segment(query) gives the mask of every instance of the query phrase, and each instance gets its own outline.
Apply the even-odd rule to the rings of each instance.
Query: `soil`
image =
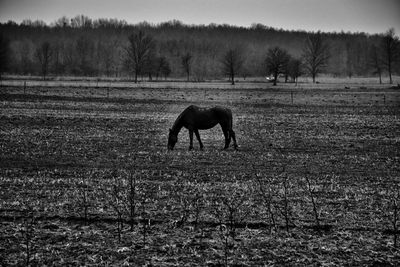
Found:
[[[316,266],[396,266],[400,264],[399,232],[400,208],[400,119],[400,91],[394,88],[352,87],[345,89],[343,84],[311,89],[285,86],[264,88],[262,83],[248,88],[238,86],[222,88],[209,84],[186,88],[154,88],[40,87],[2,87],[0,98],[0,265],[18,265],[213,266],[291,266],[295,265]],[[205,149],[201,152],[195,139],[193,151],[188,151],[189,143],[187,130],[182,130],[175,151],[166,151],[168,130],[182,110],[192,104],[203,106],[224,105],[232,110],[239,150],[223,150],[223,135],[219,127],[200,132]]]

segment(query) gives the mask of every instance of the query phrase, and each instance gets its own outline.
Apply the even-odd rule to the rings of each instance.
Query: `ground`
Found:
[[[5,265],[58,265],[237,266],[294,265],[337,266],[398,266],[400,261],[399,229],[400,195],[399,191],[400,93],[399,88],[383,85],[330,83],[315,85],[308,84],[272,86],[264,83],[244,83],[231,86],[220,83],[143,83],[131,88],[110,82],[102,84],[38,83],[25,87],[16,83],[0,88],[0,264]],[[221,105],[232,109],[239,150],[223,150],[223,136],[219,127],[200,132],[206,150],[200,151],[196,139],[194,151],[188,151],[189,143],[187,130],[181,131],[175,151],[167,151],[167,134],[176,117],[190,104],[205,106]]]

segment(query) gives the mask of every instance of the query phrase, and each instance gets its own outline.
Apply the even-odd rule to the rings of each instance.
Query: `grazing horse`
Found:
[[[225,144],[224,149],[228,148],[232,138],[233,140],[234,148],[237,149],[238,147],[236,142],[235,133],[232,129],[232,113],[230,109],[221,107],[214,107],[207,109],[196,106],[195,105],[191,105],[184,110],[178,117],[175,122],[173,126],[169,131],[168,144],[168,149],[172,150],[179,139],[177,137],[182,127],[184,127],[189,130],[190,143],[189,150],[193,149],[193,132],[195,134],[200,146],[201,151],[204,147],[200,139],[199,130],[210,129],[220,123],[225,139]]]

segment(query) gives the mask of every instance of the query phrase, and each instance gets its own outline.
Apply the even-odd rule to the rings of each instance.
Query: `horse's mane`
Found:
[[[172,127],[173,130],[176,129],[180,121],[183,116],[184,112],[182,112],[177,118],[174,123]]]
[[[182,118],[191,107],[192,109],[192,106],[190,106],[187,108],[182,112],[180,114],[175,121],[172,127],[172,129],[174,132],[177,128],[179,129],[182,127],[179,124]]]

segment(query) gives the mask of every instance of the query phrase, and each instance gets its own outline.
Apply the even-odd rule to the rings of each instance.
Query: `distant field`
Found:
[[[29,251],[29,260],[35,265],[113,265],[194,266],[218,266],[227,264],[241,266],[278,265],[397,265],[400,261],[399,236],[400,206],[400,90],[386,84],[330,82],[313,85],[304,82],[297,87],[293,84],[239,83],[233,87],[226,83],[131,83],[99,81],[99,84],[68,81],[29,82],[25,89],[22,82],[7,80],[0,90],[0,265],[23,265]],[[195,140],[195,151],[188,151],[189,141],[186,129],[180,133],[176,151],[166,151],[167,133],[179,113],[190,104],[204,106],[223,105],[232,109],[239,150],[222,151],[223,137],[219,127],[200,133],[206,150],[200,151]]]
[[[14,86],[23,87],[25,85],[29,87],[83,87],[138,88],[198,88],[243,89],[249,89],[268,88],[273,87],[271,83],[267,82],[265,77],[250,77],[246,79],[239,77],[236,80],[236,85],[231,85],[229,81],[223,80],[196,82],[187,82],[181,79],[155,80],[151,82],[145,80],[141,81],[136,84],[133,81],[126,78],[113,78],[105,77],[101,78],[89,77],[71,77],[67,76],[55,77],[50,77],[44,82],[40,76],[16,76],[8,75],[4,80],[0,81],[3,86]],[[392,86],[388,84],[388,78],[384,77],[382,79],[383,83],[379,85],[379,81],[377,77],[362,77],[346,78],[326,76],[322,76],[317,78],[317,83],[313,84],[311,79],[307,77],[299,77],[297,86],[293,83],[284,83],[283,77],[278,84],[278,88],[281,87],[295,89],[309,89],[313,88],[328,89],[335,89],[347,87],[363,87],[384,88]],[[393,76],[393,86],[400,84],[400,76]]]

